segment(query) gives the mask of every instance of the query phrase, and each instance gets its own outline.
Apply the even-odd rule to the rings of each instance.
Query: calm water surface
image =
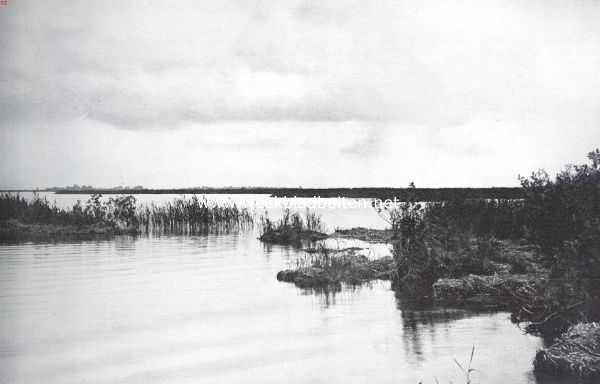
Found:
[[[535,383],[530,362],[542,343],[538,338],[525,334],[509,321],[508,313],[479,314],[451,309],[410,309],[399,303],[389,288],[389,282],[379,282],[359,288],[347,287],[336,293],[306,291],[276,280],[275,274],[301,254],[292,248],[277,246],[266,247],[256,240],[256,233],[158,237],[119,237],[113,240],[47,244],[0,245],[0,383],[283,383],[413,383],[464,382],[453,360],[467,361],[473,344],[476,349],[473,365],[478,370],[474,382],[489,383]],[[347,210],[343,212],[322,212],[329,226],[374,226],[380,220],[373,211]]]

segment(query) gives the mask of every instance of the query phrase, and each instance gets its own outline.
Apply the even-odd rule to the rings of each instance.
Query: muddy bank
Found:
[[[493,275],[487,276],[471,274],[460,278],[448,278],[438,279],[433,285],[434,300],[442,305],[463,306],[502,309],[511,309],[536,294],[546,281],[545,275],[529,274],[515,274]]]
[[[326,234],[321,232],[309,230],[297,231],[292,229],[274,230],[263,233],[259,238],[261,241],[274,244],[289,245],[298,245],[304,242],[313,242],[329,238],[338,239],[347,239],[358,240],[373,243],[388,243],[392,241],[393,237],[393,231],[389,230],[379,230],[360,227],[349,229],[339,229],[331,234]]]
[[[361,227],[357,227],[349,229],[338,229],[329,237],[333,238],[337,238],[352,239],[375,243],[387,243],[392,241],[394,237],[394,232],[390,229],[379,230],[377,229],[372,229]]]
[[[304,242],[313,242],[325,239],[329,236],[328,235],[320,232],[309,230],[300,231],[288,230],[274,230],[263,233],[259,238],[260,241],[267,243],[285,245],[300,245]]]
[[[268,230],[261,234],[258,240],[268,243],[284,245],[300,245],[304,242],[313,242],[330,238],[335,239],[345,239],[358,240],[371,243],[389,243],[393,241],[394,237],[394,232],[390,229],[384,229],[384,230],[359,227],[348,229],[337,229],[334,233],[328,234],[322,232],[311,230],[301,230],[291,227],[283,227],[281,228]]]
[[[536,373],[541,373],[555,375],[574,376],[591,381],[600,379],[600,323],[581,323],[573,326],[561,336],[550,347],[540,350],[536,355],[534,362],[534,369]]]
[[[108,237],[125,234],[136,234],[137,230],[130,228],[123,229],[106,224],[72,225],[44,224],[27,224],[11,218],[10,220],[0,221],[0,242],[31,241],[39,241],[73,239],[83,239],[99,237]]]
[[[297,286],[301,288],[340,287],[342,283],[352,284],[356,285],[377,279],[386,280],[390,280],[395,272],[395,265],[392,257],[385,257],[378,259],[372,260],[362,255],[358,255],[351,252],[338,255],[328,256],[324,259],[319,259],[306,266],[301,266],[295,269],[291,269],[280,271],[277,275],[278,281],[292,282]]]

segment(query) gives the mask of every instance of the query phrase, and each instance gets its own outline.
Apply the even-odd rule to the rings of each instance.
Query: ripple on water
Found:
[[[338,292],[300,290],[291,284],[281,283],[275,279],[276,272],[300,254],[292,248],[278,246],[266,247],[256,240],[255,232],[201,236],[123,237],[112,240],[50,244],[27,244],[0,246],[0,381],[23,383],[59,383],[82,382],[170,382],[223,382],[362,383],[366,381],[383,383],[426,382],[462,382],[452,359],[465,360],[474,344],[476,348],[474,366],[480,370],[480,382],[533,383],[531,360],[540,343],[537,338],[525,335],[508,321],[506,313],[475,314],[470,312],[427,308],[411,309],[398,302],[389,288],[389,282],[377,282],[361,287],[345,287]]]

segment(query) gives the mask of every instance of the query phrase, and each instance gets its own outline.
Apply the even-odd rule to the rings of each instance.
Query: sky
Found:
[[[141,185],[148,187],[240,186],[339,187],[376,186],[405,187],[412,181],[419,187],[518,186],[518,177],[541,167],[553,173],[567,163],[584,163],[586,153],[600,145],[600,1],[593,0],[353,1],[226,0],[222,1],[39,1],[10,0],[0,10],[0,188],[26,188],[82,184],[98,186]]]

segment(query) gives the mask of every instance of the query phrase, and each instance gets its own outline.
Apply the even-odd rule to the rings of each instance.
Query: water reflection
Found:
[[[299,287],[300,294],[305,296],[310,295],[315,296],[318,300],[321,308],[326,309],[333,305],[337,305],[336,296],[341,292],[341,288],[333,286],[332,287],[312,288],[304,289]]]
[[[415,356],[417,360],[421,361],[425,358],[423,354],[423,344],[435,345],[438,336],[448,336],[449,329],[448,324],[454,321],[480,315],[465,310],[437,308],[432,307],[428,308],[422,307],[417,309],[403,308],[400,301],[398,307],[402,321],[404,332],[403,343],[406,355]],[[422,339],[427,338],[427,340]]]
[[[472,344],[476,346],[475,367],[481,370],[480,382],[533,383],[531,360],[540,340],[524,334],[509,322],[505,313],[472,313],[405,303],[395,297],[388,282],[378,281],[360,286],[343,285],[340,290],[302,290],[289,283],[277,282],[275,274],[304,253],[292,247],[261,244],[252,231],[198,235],[124,236],[111,240],[73,242],[53,244],[22,244],[0,247],[0,382],[21,383],[80,383],[144,382],[261,383],[362,383],[366,382],[395,383],[433,382],[434,375],[442,383],[462,381],[452,359],[468,357]]]
[[[319,302],[321,309],[327,309],[338,304],[343,305],[351,305],[353,301],[359,297],[366,290],[381,289],[381,282],[370,282],[357,285],[346,284],[321,287],[307,288],[296,288],[301,296],[314,296]]]

